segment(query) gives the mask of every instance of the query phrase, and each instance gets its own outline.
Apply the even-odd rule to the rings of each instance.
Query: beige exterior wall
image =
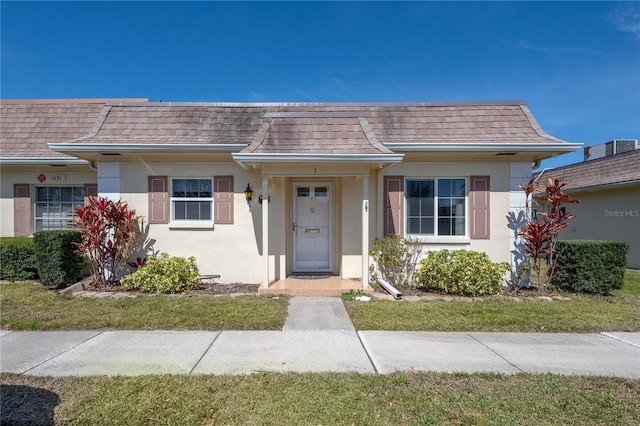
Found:
[[[96,173],[85,166],[56,167],[44,166],[41,167],[33,166],[28,167],[22,166],[20,170],[16,170],[14,166],[3,166],[0,175],[0,237],[9,237],[14,236],[14,217],[13,184],[27,184],[31,185],[32,211],[31,225],[33,230],[33,202],[35,202],[34,191],[33,187],[40,186],[82,186],[86,184],[97,183]],[[38,176],[43,173],[47,178],[44,182],[38,182]]]
[[[467,178],[467,186],[471,175],[489,175],[491,188],[490,203],[490,239],[469,239],[469,221],[466,226],[467,235],[463,237],[420,237],[419,241],[423,242],[425,250],[437,250],[445,248],[454,249],[466,249],[486,252],[494,262],[508,262],[510,257],[509,238],[509,233],[507,217],[510,206],[510,163],[503,162],[489,163],[473,162],[469,163],[451,162],[416,162],[406,161],[383,172],[377,182],[377,200],[382,200],[383,193],[382,182],[385,175],[393,176],[398,175],[408,178]],[[381,202],[376,204],[376,236],[383,236],[383,207]],[[467,220],[469,211],[469,201],[467,196]]]
[[[204,178],[219,175],[234,175],[234,224],[216,224],[211,228],[200,228],[187,229],[174,227],[170,224],[148,224],[152,250],[168,253],[173,256],[187,257],[195,256],[201,274],[221,274],[220,282],[260,283],[261,277],[261,210],[257,201],[261,186],[260,177],[249,173],[233,162],[146,163],[142,166],[139,162],[120,162],[120,189],[121,197],[142,216],[148,216],[148,176],[153,175],[173,177],[181,177]],[[270,242],[271,255],[282,251],[278,243],[277,233],[273,233]],[[249,182],[254,192],[254,197],[250,207],[247,203],[243,192],[246,187]],[[281,197],[278,191],[273,191],[271,206],[279,205]],[[272,210],[272,217],[277,217],[277,210]]]
[[[394,175],[417,178],[468,177],[472,175],[491,175],[491,238],[486,240],[473,240],[468,237],[469,225],[466,237],[422,237],[425,247],[430,250],[445,248],[461,248],[487,252],[493,261],[509,261],[509,231],[507,224],[510,200],[510,162],[480,163],[406,161],[379,172],[362,165],[318,165],[290,164],[283,167],[276,165],[265,165],[262,170],[245,170],[236,163],[222,157],[217,161],[162,162],[120,161],[119,166],[119,194],[139,215],[148,216],[148,175],[201,178],[228,175],[234,175],[234,224],[216,224],[209,228],[184,229],[168,224],[148,224],[149,248],[155,252],[166,252],[174,256],[194,256],[202,274],[220,274],[220,282],[260,283],[262,278],[262,206],[257,202],[262,190],[262,173],[268,175],[269,196],[269,271],[270,281],[285,278],[292,268],[291,249],[292,183],[297,180],[329,181],[333,183],[334,230],[333,253],[334,272],[344,278],[360,278],[362,274],[362,199],[363,179],[368,179],[369,215],[369,245],[371,249],[374,238],[383,236],[383,175]],[[2,171],[2,236],[11,236],[13,231],[13,183],[29,183],[36,185],[39,172],[8,172]],[[98,178],[93,170],[65,172],[67,185],[95,183]],[[253,199],[248,206],[243,192],[248,182],[253,187]]]
[[[567,211],[576,214],[575,218],[569,221],[569,226],[559,234],[559,239],[596,240],[622,241],[629,244],[630,248],[627,257],[627,266],[636,269],[640,268],[640,184],[636,186],[612,188],[595,191],[570,194],[579,200],[581,204],[570,204],[566,206]]]

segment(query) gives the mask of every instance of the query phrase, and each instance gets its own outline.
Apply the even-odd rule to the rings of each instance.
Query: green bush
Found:
[[[493,263],[486,253],[463,250],[444,250],[429,252],[426,257],[419,262],[420,266],[415,278],[416,288],[428,290],[433,289],[441,290],[447,293],[465,296],[477,296],[496,295],[501,293],[503,275],[510,267],[507,262]]]
[[[158,293],[176,293],[186,290],[195,288],[200,282],[200,277],[196,263],[195,258],[191,257],[187,259],[179,257],[170,257],[167,253],[163,253],[158,256],[153,256],[149,257],[145,266],[139,268],[133,273],[122,278],[121,283],[124,288],[128,290],[136,289],[143,292]]]
[[[370,254],[373,258],[377,268],[372,268],[372,280],[376,281],[379,276],[387,280],[393,285],[399,288],[412,287],[416,263],[422,252],[422,247],[417,240],[409,237],[404,239],[392,234],[384,236],[382,239],[376,238],[374,241],[374,247]]]
[[[623,242],[599,241],[558,241],[556,246],[555,263],[555,271],[551,281],[551,286],[557,289],[573,292],[607,295],[615,289],[620,289],[624,284],[624,277],[626,262],[626,256],[629,245]]]
[[[35,259],[41,283],[48,286],[66,287],[78,281],[82,278],[82,272],[86,262],[83,256],[77,246],[81,241],[81,235],[79,231],[65,230],[59,231],[44,231],[36,232],[33,237],[33,241],[35,250]]]
[[[35,251],[32,239],[27,237],[4,237],[0,239],[0,279],[12,281],[28,280],[37,279],[38,276],[35,261]]]

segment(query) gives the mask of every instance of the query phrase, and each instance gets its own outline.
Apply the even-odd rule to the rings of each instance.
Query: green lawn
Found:
[[[23,283],[0,283],[0,325],[15,330],[97,329],[102,328],[125,329],[171,329],[216,330],[228,329],[239,330],[276,330],[282,328],[287,310],[287,300],[251,296],[234,298],[228,297],[207,297],[203,296],[181,297],[162,295],[120,299],[77,298],[58,294],[37,284]]]
[[[355,327],[359,330],[409,330],[448,331],[492,331],[515,332],[590,332],[613,331],[640,331],[640,273],[627,271],[624,288],[610,296],[566,295],[571,300],[559,300],[549,301],[532,298],[523,298],[517,301],[504,297],[489,297],[479,301],[425,301],[413,302],[376,300],[366,303],[351,301],[344,302]]]
[[[250,376],[170,376],[55,378],[2,374],[2,414],[5,421],[53,420],[55,424],[200,425],[398,425],[406,424],[479,425],[537,425],[546,424],[569,425],[637,425],[640,421],[640,382],[627,379],[594,377],[519,374],[512,376],[485,374],[400,373],[391,375],[267,373],[257,373]]]

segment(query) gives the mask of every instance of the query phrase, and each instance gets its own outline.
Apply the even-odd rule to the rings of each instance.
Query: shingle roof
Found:
[[[113,100],[96,99],[90,100],[0,101],[2,125],[0,158],[70,158],[64,154],[51,151],[46,143],[62,143],[72,145],[148,144],[204,144],[208,145],[239,144],[252,145],[245,152],[267,153],[306,152],[334,154],[347,153],[391,153],[382,144],[442,143],[555,144],[564,142],[548,135],[540,127],[524,103],[519,101],[495,102],[437,103],[154,103],[141,100],[123,99]]]
[[[264,104],[150,103],[137,105],[129,104],[111,106],[104,122],[97,133],[78,142],[103,144],[116,143],[165,144],[172,143],[207,144],[226,143],[252,143],[265,118],[265,114],[282,113],[317,113],[356,112],[367,119],[379,143],[476,143],[480,142],[507,143],[552,143],[565,142],[549,136],[540,127],[524,103],[520,102],[489,102],[485,103],[389,104],[354,103],[318,104]]]
[[[365,118],[356,113],[324,113],[316,112],[311,114],[305,113],[283,113],[267,114],[251,145],[246,148],[242,153],[266,153],[331,154],[392,154],[392,151],[386,148],[378,142],[370,126]]]
[[[48,148],[47,143],[65,142],[85,136],[92,130],[105,103],[114,101],[114,99],[95,99],[87,100],[80,99],[76,100],[4,100],[0,101],[0,156],[4,158],[72,158],[67,155],[53,151]]]
[[[583,162],[545,171],[542,176],[543,179],[552,178],[558,178],[569,183],[564,189],[571,190],[576,190],[616,184],[621,184],[633,182],[640,182],[640,149],[632,151]]]

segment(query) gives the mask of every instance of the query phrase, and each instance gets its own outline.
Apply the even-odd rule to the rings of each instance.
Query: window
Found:
[[[407,179],[405,191],[406,205],[406,231],[407,235],[444,236],[466,236],[466,179],[448,179]]]
[[[74,229],[75,209],[84,205],[84,200],[85,192],[84,187],[56,187],[48,186],[46,187],[36,187],[35,206],[35,231],[52,230],[63,230]]]
[[[213,179],[209,178],[203,179],[193,179],[175,178],[171,180],[171,194],[172,220],[177,221],[205,221],[212,222],[213,186]]]

